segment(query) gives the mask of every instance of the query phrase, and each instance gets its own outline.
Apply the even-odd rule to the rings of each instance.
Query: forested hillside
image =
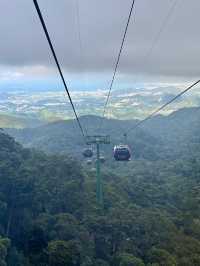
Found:
[[[82,158],[82,151],[85,147],[85,143],[80,133],[79,129],[75,120],[70,120],[66,121],[60,121],[48,124],[47,125],[35,128],[29,128],[20,130],[12,129],[5,130],[14,137],[19,142],[27,147],[33,147],[44,151],[52,154],[57,153],[66,154],[71,155],[77,158]],[[105,152],[110,159],[112,156],[112,149],[114,144],[119,143],[124,141],[123,135],[125,131],[135,125],[136,121],[132,120],[128,121],[123,121],[111,119],[103,119],[99,117],[93,116],[85,116],[80,119],[81,121],[87,129],[87,134],[107,134],[111,136],[111,145],[106,147],[102,147],[104,154]],[[157,158],[158,147],[161,145],[160,140],[148,134],[143,130],[139,130],[131,133],[128,139],[130,144],[135,150],[135,154],[136,158]],[[103,127],[101,131],[97,130],[101,123]]]
[[[40,119],[30,117],[28,118],[25,116],[10,115],[11,114],[0,113],[0,127],[2,128],[6,127],[11,128],[19,128],[19,129],[23,128],[30,127],[30,128],[39,126],[45,123],[39,120]]]
[[[84,169],[74,160],[65,155],[61,156],[48,155],[24,148],[3,132],[0,135],[0,216],[0,265],[15,266],[142,266],[174,266],[192,266],[200,265],[200,211],[199,207],[200,191],[199,183],[200,177],[200,158],[188,151],[187,158],[165,159],[148,160],[144,158],[133,159],[130,163],[115,163],[115,171],[112,170],[112,164],[105,166],[103,172],[104,198],[104,209],[99,208],[96,202],[95,183],[95,174],[89,169]],[[196,150],[200,150],[200,144],[196,142]]]
[[[124,140],[123,134],[128,131],[127,141],[134,153],[134,159],[146,159],[150,160],[165,159],[174,159],[182,157],[186,157],[192,153],[200,156],[199,152],[196,148],[200,142],[200,138],[199,134],[200,128],[200,108],[189,108],[181,109],[167,116],[158,115],[145,123],[143,127],[139,127],[135,130],[132,130],[138,121],[134,120],[127,120],[123,121],[111,119],[104,119],[94,116],[86,116],[81,118],[81,121],[87,130],[87,134],[109,134],[111,137],[111,146],[102,147],[103,151],[110,160],[112,157],[112,149],[114,145],[125,141]],[[60,121],[35,128],[28,128],[20,130],[12,129],[7,129],[7,132],[17,139],[16,140],[27,147],[33,147],[49,153],[61,153],[71,155],[77,158],[81,158],[81,152],[85,146],[84,142],[77,126],[76,121],[72,120]],[[97,130],[102,122],[102,131]]]

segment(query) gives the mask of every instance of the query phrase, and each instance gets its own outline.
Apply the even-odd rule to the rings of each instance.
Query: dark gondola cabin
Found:
[[[114,157],[116,161],[129,161],[131,157],[131,154],[130,149],[128,145],[116,145],[114,148]]]
[[[83,154],[83,156],[87,158],[91,158],[93,155],[93,150],[91,149],[84,149]]]
[[[106,160],[104,156],[100,156],[100,161],[101,163],[105,163]]]
[[[92,160],[87,160],[86,164],[88,165],[92,165]]]

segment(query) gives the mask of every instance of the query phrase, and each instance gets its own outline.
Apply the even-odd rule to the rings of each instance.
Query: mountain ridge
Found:
[[[186,108],[176,111],[168,116],[158,115],[154,117],[139,128],[135,130],[129,130],[137,124],[139,120],[127,120],[107,119],[93,115],[80,117],[80,121],[87,130],[87,135],[100,134],[107,134],[111,136],[111,146],[102,147],[102,151],[110,157],[112,156],[112,147],[113,145],[124,142],[123,134],[129,131],[127,141],[134,153],[134,158],[140,158],[157,159],[160,157],[166,157],[164,153],[167,153],[170,158],[183,154],[187,151],[187,146],[194,146],[194,142],[199,142],[198,133],[200,114],[200,107],[194,108]],[[62,120],[46,124],[35,128],[17,129],[4,129],[18,141],[27,147],[40,149],[49,153],[55,153],[71,154],[76,157],[81,158],[81,153],[85,146],[84,141],[78,128],[76,120]],[[102,130],[97,130],[100,124],[102,124]],[[192,143],[189,142],[193,139]]]

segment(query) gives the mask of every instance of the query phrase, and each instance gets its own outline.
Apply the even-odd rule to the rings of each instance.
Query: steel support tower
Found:
[[[103,189],[101,173],[101,169],[100,154],[100,148],[102,144],[110,144],[110,136],[106,135],[97,135],[93,136],[86,136],[86,143],[89,145],[96,145],[96,194],[98,203],[102,206],[103,206]]]

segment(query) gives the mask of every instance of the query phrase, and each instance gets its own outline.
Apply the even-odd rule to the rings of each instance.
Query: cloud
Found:
[[[136,5],[130,25],[119,69],[120,74],[119,79],[133,81],[133,77],[138,77],[143,80],[168,80],[175,77],[180,80],[195,79],[199,74],[200,64],[198,56],[200,52],[200,36],[198,32],[200,20],[199,15],[200,1],[172,0],[161,1],[157,0],[136,0]],[[73,77],[77,77],[84,71],[88,77],[103,76],[109,81],[119,48],[131,2],[131,0],[61,0],[57,1],[45,0],[38,0],[58,56],[64,71]],[[0,15],[1,19],[0,30],[0,64],[2,68],[13,69],[22,76],[51,76],[57,74],[54,63],[32,1],[23,0],[7,1],[2,0],[0,4]],[[148,51],[174,1],[178,3],[165,27],[148,60],[144,56]],[[81,38],[81,45],[79,41],[79,30]]]

